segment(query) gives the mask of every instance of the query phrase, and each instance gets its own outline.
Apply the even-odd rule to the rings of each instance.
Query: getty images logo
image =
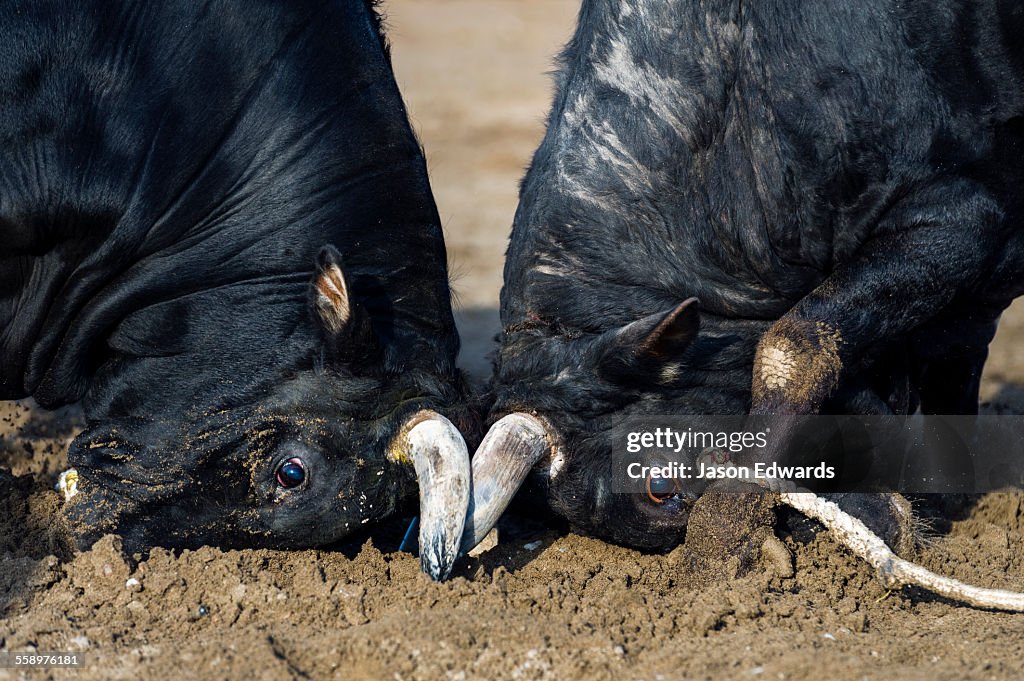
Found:
[[[669,427],[657,427],[652,430],[628,432],[626,440],[626,451],[635,454],[647,449],[654,449],[679,453],[684,450],[715,448],[735,453],[754,448],[765,448],[770,427],[757,432],[696,430],[689,428],[680,430]]]

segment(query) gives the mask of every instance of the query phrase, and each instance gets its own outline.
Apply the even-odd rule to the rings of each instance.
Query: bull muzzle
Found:
[[[535,416],[523,413],[512,413],[500,419],[492,425],[474,456],[472,463],[472,493],[469,500],[468,511],[461,543],[460,552],[467,553],[484,539],[503,513],[535,464],[552,450],[549,431],[542,420]]]
[[[412,416],[404,425],[389,455],[394,460],[413,465],[418,482],[420,505],[419,528],[420,561],[422,569],[435,580],[444,580],[449,576],[459,552],[470,496],[470,462],[467,447],[458,429],[446,417],[431,411],[421,411]]]

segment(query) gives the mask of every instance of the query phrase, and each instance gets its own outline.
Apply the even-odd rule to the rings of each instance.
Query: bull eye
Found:
[[[662,504],[669,498],[676,494],[679,490],[679,485],[677,480],[668,478],[654,477],[648,476],[646,483],[646,488],[647,494],[651,501],[657,504]]]
[[[282,488],[291,489],[299,486],[306,480],[306,471],[305,466],[300,458],[294,457],[282,462],[277,468],[276,477],[277,482]]]

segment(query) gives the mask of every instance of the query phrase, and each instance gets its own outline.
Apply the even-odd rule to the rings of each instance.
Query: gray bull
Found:
[[[649,550],[677,545],[685,535],[695,499],[671,481],[652,480],[632,494],[611,493],[613,429],[627,417],[663,414],[796,415],[822,413],[977,413],[979,378],[998,316],[1024,288],[1024,7],[1010,0],[950,0],[921,4],[891,0],[790,2],[586,0],[574,36],[562,54],[545,136],[523,182],[506,263],[501,301],[502,334],[490,391],[489,433],[474,460],[474,500],[463,548],[481,539],[531,470],[532,492],[579,531]],[[897,565],[835,505],[783,491],[782,499],[828,522],[877,565]],[[879,510],[909,531],[907,507],[892,497]],[[704,514],[724,527],[744,520]]]

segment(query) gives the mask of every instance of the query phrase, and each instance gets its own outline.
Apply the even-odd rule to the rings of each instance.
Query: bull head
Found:
[[[540,348],[518,353],[513,342],[494,386],[497,410],[506,412],[490,428],[473,459],[473,490],[461,549],[466,552],[483,540],[533,469],[540,468],[549,501],[579,529],[619,542],[645,547],[668,546],[682,537],[692,498],[676,493],[662,495],[648,488],[635,495],[600,494],[612,486],[610,423],[640,403],[633,385],[662,385],[668,373],[678,370],[678,360],[696,338],[700,323],[697,300],[692,298],[663,313],[657,313],[588,340],[543,338]],[[528,410],[508,410],[510,404],[525,406]],[[605,523],[607,517],[616,517],[616,523]],[[503,382],[503,370],[511,380]]]
[[[67,517],[77,546],[84,548],[109,531],[121,534],[130,550],[153,545],[185,547],[208,543],[230,546],[307,547],[328,544],[360,528],[404,509],[419,485],[421,567],[434,579],[446,579],[458,554],[470,490],[470,456],[460,431],[442,412],[447,412],[463,424],[471,423],[460,375],[396,359],[379,337],[370,314],[355,294],[334,247],[321,250],[306,302],[314,323],[310,334],[295,333],[310,348],[295,366],[276,368],[254,383],[250,372],[223,370],[219,386],[188,394],[186,413],[164,411],[158,418],[131,416],[131,404],[120,405],[118,417],[95,422],[72,443],[68,458],[80,473],[79,494],[67,505]],[[132,375],[148,376],[161,358],[135,356],[124,359],[125,386]],[[178,330],[152,311],[138,326],[157,330],[162,340]],[[249,327],[254,348],[261,341]],[[179,347],[196,347],[194,338]]]

